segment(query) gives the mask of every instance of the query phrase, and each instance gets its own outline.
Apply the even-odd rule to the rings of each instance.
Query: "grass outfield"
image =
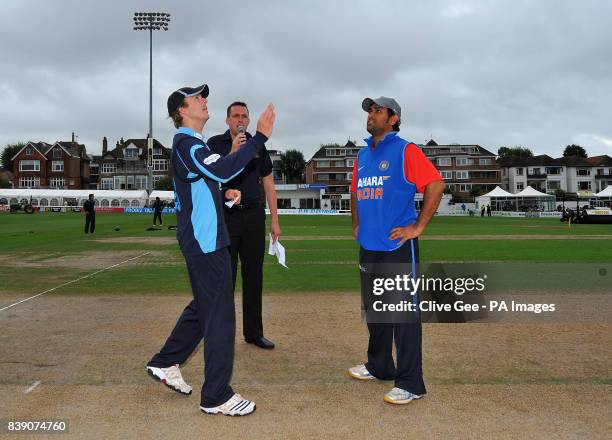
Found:
[[[98,214],[95,236],[83,235],[83,215],[78,213],[27,215],[2,213],[0,220],[0,293],[37,293],[146,252],[152,253],[133,262],[65,287],[55,293],[64,294],[134,293],[157,294],[185,293],[189,291],[185,267],[172,230],[146,231],[152,217],[148,215]],[[524,219],[465,217],[437,217],[432,220],[420,245],[422,261],[524,263],[609,263],[612,259],[612,228],[608,225],[575,225],[570,228],[556,219]],[[330,292],[359,290],[356,269],[358,247],[351,237],[350,216],[282,216],[283,241],[287,250],[289,271],[277,265],[274,258],[266,255],[264,271],[265,292],[315,291]],[[175,224],[175,217],[166,215],[166,224]],[[537,265],[531,265],[535,274],[541,271]],[[120,226],[120,231],[115,231],[114,226]]]

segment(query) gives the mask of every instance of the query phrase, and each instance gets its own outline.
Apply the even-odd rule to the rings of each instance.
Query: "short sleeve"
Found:
[[[352,193],[356,193],[357,172],[358,168],[357,163],[358,163],[358,159],[356,158],[354,162],[352,177],[350,188],[350,192]]]
[[[273,169],[273,165],[269,154],[265,146],[262,152],[261,160],[260,165],[261,163],[260,170],[260,177],[265,177],[271,174]]]
[[[434,181],[443,180],[439,172],[431,162],[420,149],[414,144],[408,144],[405,149],[404,156],[404,171],[406,180],[415,184],[419,193],[423,193],[427,185]]]

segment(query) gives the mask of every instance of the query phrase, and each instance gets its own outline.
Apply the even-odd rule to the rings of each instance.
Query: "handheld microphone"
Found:
[[[242,125],[239,125],[237,128],[237,130],[238,134],[242,134],[246,133],[246,127]]]

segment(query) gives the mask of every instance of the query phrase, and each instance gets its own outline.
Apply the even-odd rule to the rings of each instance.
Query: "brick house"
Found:
[[[14,162],[13,169],[13,187],[20,188],[82,189],[89,187],[90,159],[83,144],[78,144],[73,133],[71,141],[58,141],[53,144],[49,144],[45,142],[29,142],[12,158]]]

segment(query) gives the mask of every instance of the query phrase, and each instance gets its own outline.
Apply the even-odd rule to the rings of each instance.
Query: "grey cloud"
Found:
[[[132,12],[158,9],[173,14],[169,32],[154,33],[154,135],[168,145],[174,130],[165,115],[165,97],[177,87],[208,82],[211,87],[210,106],[212,117],[204,130],[211,135],[224,130],[225,105],[238,98],[250,104],[253,130],[258,113],[272,100],[278,108],[278,122],[269,147],[299,147],[307,157],[322,143],[365,137],[365,114],[359,107],[364,96],[386,94],[396,97],[404,108],[403,136],[421,143],[432,135],[440,142],[478,143],[495,151],[501,145],[523,144],[540,153],[559,155],[564,145],[580,141],[590,154],[612,154],[610,125],[612,33],[606,20],[612,14],[612,3],[596,1],[434,1],[430,2],[372,1],[253,2],[245,0],[204,4],[196,1],[137,1],[105,4],[97,1],[58,0],[53,2],[6,0],[0,6],[5,25],[0,29],[1,52],[5,61],[0,72],[0,90],[2,94],[0,146],[13,141],[67,139],[73,129],[91,151],[99,151],[103,135],[113,142],[122,137],[143,137],[148,129],[148,34],[132,30]]]

